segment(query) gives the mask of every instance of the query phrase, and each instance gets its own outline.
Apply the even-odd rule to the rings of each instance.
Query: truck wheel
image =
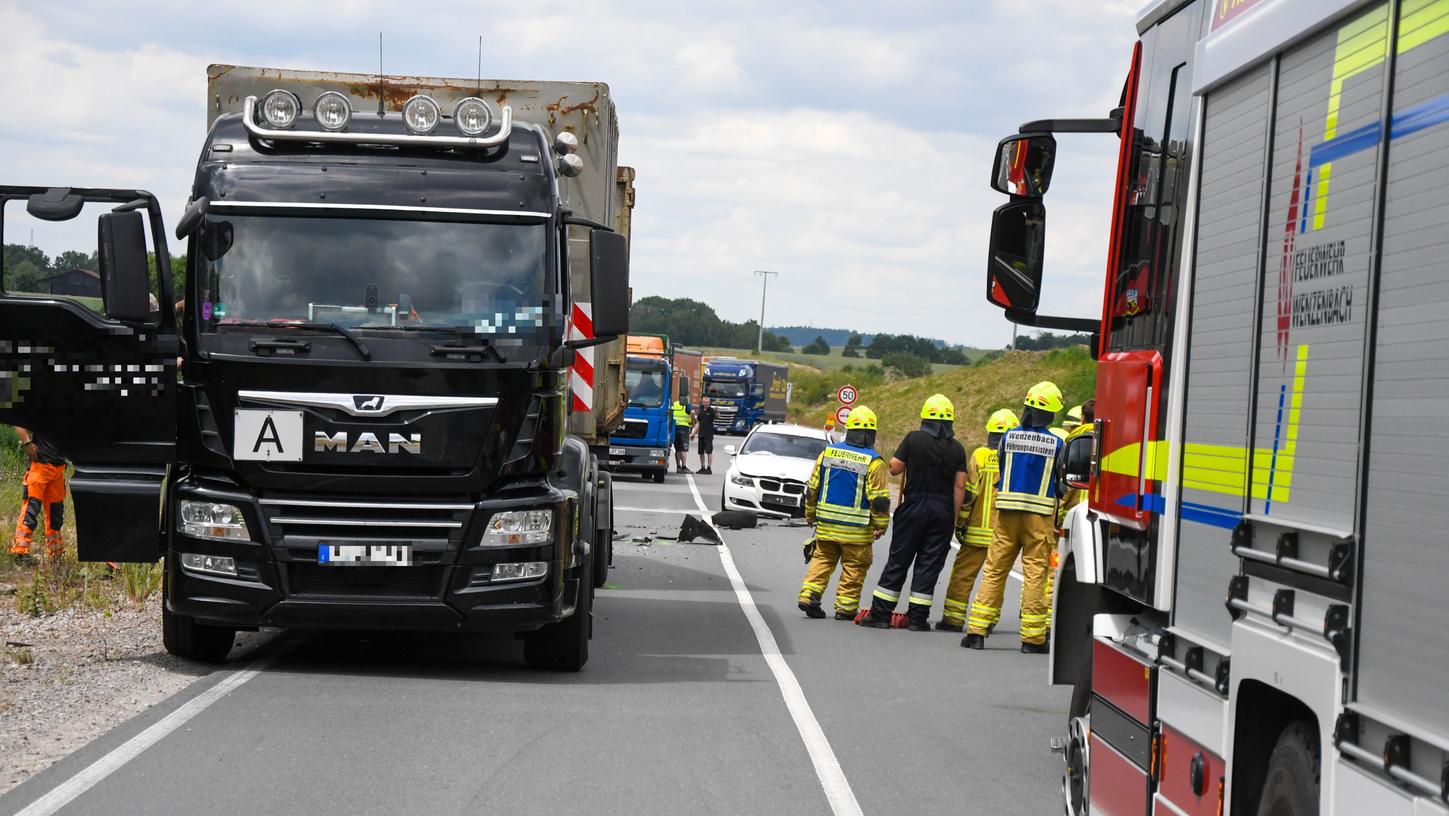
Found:
[[[1319,791],[1320,757],[1317,734],[1302,720],[1288,726],[1279,737],[1270,757],[1267,773],[1257,811],[1258,816],[1308,816],[1319,813]]]
[[[234,642],[235,632],[233,628],[201,624],[191,617],[173,613],[167,609],[163,600],[162,618],[163,630],[163,644],[168,653],[180,657],[205,663],[219,663],[225,660]]]
[[[661,484],[665,482],[665,478],[667,473],[667,469],[659,469],[652,472],[652,480],[656,483]]]
[[[580,597],[573,615],[562,621],[544,627],[526,636],[524,647],[524,661],[531,669],[564,672],[578,672],[586,664],[589,656],[588,643],[591,633],[591,607],[593,588],[586,583],[579,587]]]
[[[607,580],[609,569],[612,565],[613,549],[612,543],[614,534],[613,513],[612,477],[606,474],[600,474],[597,481],[596,494],[595,524],[593,556],[595,588],[602,588]],[[599,512],[602,507],[605,512]]]
[[[1088,784],[1090,768],[1089,746],[1092,672],[1090,659],[1080,667],[1078,677],[1075,683],[1069,712],[1067,740],[1064,755],[1065,764],[1063,780],[1064,810],[1067,816],[1085,816],[1089,811],[1089,799]]]

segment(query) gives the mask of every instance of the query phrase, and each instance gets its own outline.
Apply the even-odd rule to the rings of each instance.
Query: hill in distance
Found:
[[[823,337],[831,347],[844,347],[851,335],[859,333],[862,338],[863,346],[869,346],[874,336],[872,333],[863,333],[848,329],[828,328],[819,328],[804,326],[789,326],[787,327],[770,327],[768,331],[786,338],[792,346],[800,347],[810,343],[817,337]],[[949,344],[942,340],[934,338],[927,338],[939,348],[947,348]]]

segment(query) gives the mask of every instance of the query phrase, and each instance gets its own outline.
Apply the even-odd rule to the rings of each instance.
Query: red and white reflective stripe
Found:
[[[594,347],[579,349],[569,375],[572,411],[592,412],[594,393]],[[574,303],[571,312],[567,337],[571,340],[582,339],[590,339],[594,337],[590,302]]]

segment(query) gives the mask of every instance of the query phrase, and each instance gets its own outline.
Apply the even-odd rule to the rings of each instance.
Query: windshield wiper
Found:
[[[334,322],[306,322],[302,323],[286,324],[290,327],[300,328],[312,330],[331,331],[345,338],[354,346],[365,361],[371,361],[371,353],[365,344],[350,330]]]
[[[446,356],[450,357],[458,355],[477,355],[480,359],[492,356],[499,364],[508,362],[492,343],[485,338],[465,331],[452,329],[439,329],[443,331],[450,331],[461,340],[471,338],[476,339],[475,343],[460,342],[449,344],[433,344],[430,348],[430,356]]]

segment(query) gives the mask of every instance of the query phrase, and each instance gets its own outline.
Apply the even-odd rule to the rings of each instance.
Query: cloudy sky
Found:
[[[622,161],[638,168],[632,268],[635,294],[700,298],[731,320],[758,314],[760,285],[751,270],[773,269],[766,322],[933,335],[957,343],[997,347],[1011,336],[1005,320],[982,296],[986,239],[992,210],[1005,200],[986,185],[996,141],[1029,118],[1103,115],[1117,103],[1139,0],[891,0],[746,0],[680,3],[675,0],[593,0],[584,3],[254,0],[243,4],[0,0],[0,178],[10,184],[143,186],[161,197],[172,224],[184,204],[205,128],[205,67],[213,63],[374,72],[377,31],[384,32],[388,73],[472,77],[482,34],[485,77],[609,82],[620,115]],[[1116,138],[1067,135],[1062,142],[1049,205],[1045,311],[1087,317],[1098,313]]]

